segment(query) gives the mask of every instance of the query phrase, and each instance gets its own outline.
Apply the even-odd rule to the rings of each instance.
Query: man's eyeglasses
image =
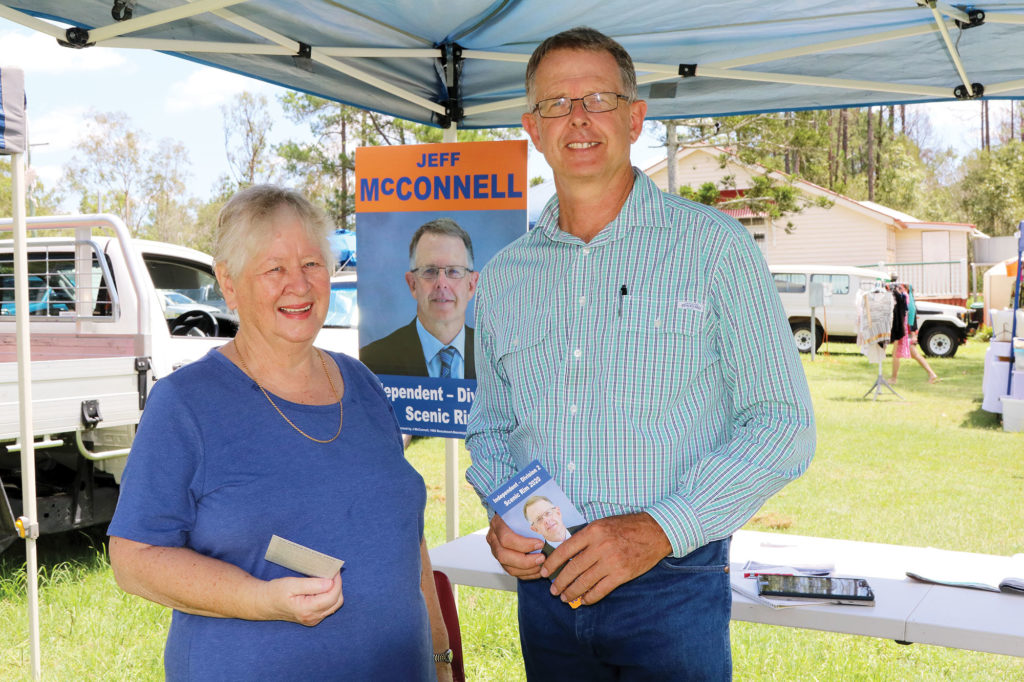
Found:
[[[531,525],[534,525],[553,516],[557,512],[558,508],[556,507],[552,507],[547,510],[543,513],[537,516],[531,523]]]
[[[590,113],[602,113],[617,109],[619,99],[630,99],[626,96],[612,92],[595,92],[579,98],[560,97],[541,100],[537,103],[533,110],[543,118],[554,118],[567,116],[571,113],[573,102],[581,101],[585,110]]]
[[[436,266],[430,265],[409,270],[421,280],[430,281],[436,280],[440,274],[444,274],[447,279],[454,280],[458,280],[464,278],[467,273],[474,272],[471,268],[453,265],[445,266]]]

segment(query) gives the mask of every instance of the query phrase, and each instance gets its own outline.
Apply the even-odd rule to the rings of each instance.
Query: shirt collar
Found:
[[[416,319],[416,327],[426,360],[429,362],[439,351],[447,346],[452,346],[457,350],[461,358],[465,358],[465,324],[455,338],[448,344],[443,344],[428,331],[424,327],[418,317]]]
[[[662,192],[653,181],[637,167],[633,167],[634,179],[633,187],[618,215],[592,240],[591,245],[624,237],[627,230],[632,226],[645,225],[657,227],[664,227],[668,226]],[[554,241],[565,242],[580,241],[568,233],[561,230],[558,224],[559,214],[558,196],[556,192],[547,202],[536,223],[534,230]]]

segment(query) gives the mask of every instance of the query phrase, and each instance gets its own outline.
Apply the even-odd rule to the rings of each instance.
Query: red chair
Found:
[[[452,586],[446,574],[434,569],[433,574],[437,593],[443,617],[448,634],[449,646],[453,653],[453,659],[451,665],[454,682],[465,682],[465,675],[460,627],[456,603]]]

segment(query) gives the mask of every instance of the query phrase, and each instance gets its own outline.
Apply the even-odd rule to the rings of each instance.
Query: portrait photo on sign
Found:
[[[360,358],[375,374],[475,379],[473,302],[482,268],[499,250],[525,232],[524,211],[489,211],[365,213],[357,217],[360,259],[359,286],[361,310],[359,330]]]

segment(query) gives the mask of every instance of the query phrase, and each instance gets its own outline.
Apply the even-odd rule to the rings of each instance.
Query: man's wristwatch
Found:
[[[433,654],[433,661],[436,663],[452,663],[453,657],[453,653],[450,648],[442,652]]]

